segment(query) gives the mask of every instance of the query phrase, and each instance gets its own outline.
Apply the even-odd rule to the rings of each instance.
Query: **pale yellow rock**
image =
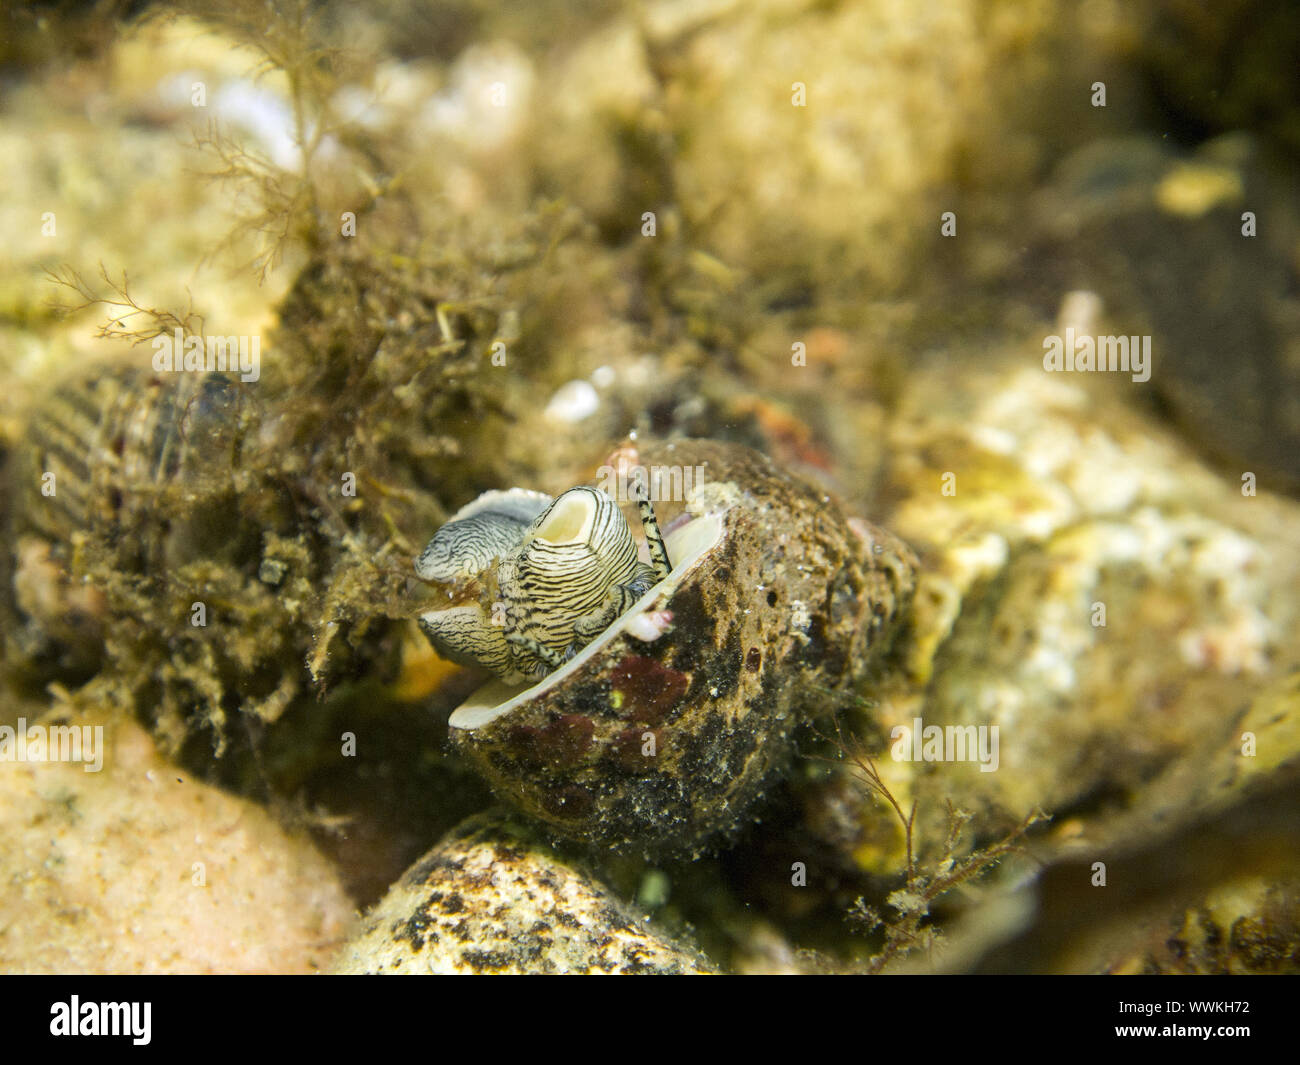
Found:
[[[781,273],[830,288],[844,283],[859,295],[863,279],[886,285],[902,277],[927,239],[937,233],[953,168],[1004,123],[994,89],[1027,46],[1044,49],[1048,19],[1042,3],[1021,3],[1012,18],[994,18],[970,0],[930,6],[882,0],[828,6],[799,0],[691,3],[670,0],[645,4],[578,41],[547,79],[553,91],[539,94],[539,164],[565,195],[605,225],[635,236],[643,214],[675,203],[698,243],[721,261],[759,278]],[[1023,171],[1025,161],[1000,153],[1003,181]]]
[[[289,835],[263,809],[197,781],[160,759],[147,735],[136,724],[100,722],[104,742],[102,771],[89,773],[82,763],[0,761],[0,973],[309,973],[319,968],[347,933],[355,915],[333,869],[306,839]]]

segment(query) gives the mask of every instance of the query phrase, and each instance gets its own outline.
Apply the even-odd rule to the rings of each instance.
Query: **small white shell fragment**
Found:
[[[1104,302],[1097,293],[1087,290],[1073,290],[1064,295],[1058,312],[1057,323],[1058,332],[1063,333],[1068,328],[1074,330],[1076,336],[1093,335],[1104,312]]]
[[[600,403],[599,396],[595,388],[590,382],[583,380],[573,380],[560,387],[551,398],[544,411],[544,417],[550,421],[562,424],[576,423],[589,417],[596,412]]]
[[[670,627],[672,620],[672,612],[665,610],[649,611],[633,616],[625,627],[625,631],[635,638],[646,643],[652,642],[660,637]]]

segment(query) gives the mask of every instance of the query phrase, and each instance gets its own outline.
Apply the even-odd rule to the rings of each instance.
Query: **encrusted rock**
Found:
[[[335,959],[333,972],[351,974],[605,973],[610,974],[684,974],[709,972],[708,964],[694,952],[652,928],[602,884],[535,839],[528,827],[492,811],[467,820],[409,870],[367,917],[362,931]]]

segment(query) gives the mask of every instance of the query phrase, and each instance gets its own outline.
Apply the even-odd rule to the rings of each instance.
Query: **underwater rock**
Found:
[[[1091,836],[1102,838],[1101,823],[1130,810],[1160,820],[1195,799],[1221,752],[1239,747],[1234,731],[1244,705],[1300,660],[1300,507],[1286,498],[1220,479],[1168,433],[1086,382],[1041,370],[1038,352],[1026,351],[1027,367],[983,375],[936,373],[917,376],[892,433],[894,511],[886,519],[926,557],[915,600],[907,670],[924,686],[881,693],[874,715],[893,755],[879,762],[899,794],[919,796],[923,812],[941,810],[947,799],[1005,825],[1035,809],[1088,816]]]
[[[701,249],[763,281],[774,301],[808,302],[812,295],[899,284],[915,265],[938,223],[938,193],[951,179],[954,160],[976,150],[979,132],[999,123],[991,89],[1048,23],[1046,11],[1022,6],[1012,19],[987,19],[970,1],[907,9],[875,0],[831,7],[775,1],[728,3],[653,3],[584,35],[543,78],[549,86],[538,123],[536,158],[546,175],[611,235],[634,235],[644,222],[643,212],[677,211]],[[1000,154],[1002,177],[1023,160]]]
[[[529,828],[494,810],[465,821],[411,868],[366,917],[362,929],[333,962],[332,972],[347,974],[438,974],[537,973],[679,974],[708,972],[710,967],[697,953],[656,931],[601,884],[536,839]]]
[[[978,939],[990,926],[1004,925],[994,945],[982,948],[976,972],[1294,972],[1300,959],[1300,937],[1294,905],[1300,856],[1300,762],[1295,761],[1267,777],[1257,779],[1237,794],[1207,804],[1177,825],[1100,850],[1078,843],[1026,879],[1021,891],[993,903],[971,921]]]
[[[348,935],[355,915],[333,867],[303,836],[287,834],[262,807],[201,783],[164,761],[138,725],[100,715],[25,722],[28,761],[0,761],[0,864],[0,970],[11,973],[307,973],[320,968]],[[31,733],[36,726],[76,729],[82,742],[59,750],[80,755],[82,761],[31,760]]]
[[[1293,877],[1279,882],[1258,875],[1230,881],[1210,892],[1203,901],[1172,921],[1165,942],[1111,963],[1107,971],[1118,973],[1163,974],[1237,974],[1300,973],[1300,882]]]
[[[1240,133],[1203,143],[1194,153],[1175,153],[1160,140],[1138,137],[1105,139],[1087,144],[1063,159],[1049,184],[1035,195],[1033,218],[1042,246],[1034,255],[1036,274],[1058,279],[1065,289],[1096,289],[1125,333],[1148,334],[1153,354],[1149,385],[1196,447],[1230,468],[1251,470],[1293,492],[1300,489],[1300,414],[1293,397],[1300,393],[1300,301],[1294,296],[1300,277],[1293,250],[1300,239],[1300,214],[1292,203],[1293,176],[1287,163],[1272,159],[1258,141]]]

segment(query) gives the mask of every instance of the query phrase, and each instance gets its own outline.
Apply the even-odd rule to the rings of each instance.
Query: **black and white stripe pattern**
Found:
[[[55,542],[64,542],[78,530],[123,531],[149,516],[156,507],[158,493],[172,485],[193,487],[201,480],[229,476],[237,460],[241,425],[239,385],[220,374],[183,374],[174,379],[162,379],[134,368],[115,368],[98,376],[57,388],[29,420],[19,487],[23,494],[22,517],[28,526]],[[42,493],[45,474],[54,474],[53,496]]]
[[[609,610],[611,599],[620,600],[615,588],[632,583],[644,568],[637,559],[637,548],[618,504],[604,492],[586,486],[565,491],[528,529],[517,549],[502,559],[499,571],[500,590],[506,606],[507,634],[530,638],[560,657],[565,657],[578,640],[574,626],[579,619]],[[520,670],[531,674],[547,664],[517,652]]]
[[[483,572],[497,559],[518,546],[524,533],[552,500],[542,493],[513,489],[509,491],[488,491],[456,513],[433,537],[415,563],[416,574],[424,580],[450,582],[471,577]]]
[[[419,617],[419,623],[426,636],[442,657],[464,665],[479,665],[506,679],[515,679],[511,654],[505,639],[503,626],[491,624],[478,604],[427,612]]]
[[[652,563],[655,579],[660,580],[666,579],[672,568],[666,546],[652,504],[647,495],[641,494],[638,498],[638,509]]]
[[[639,562],[637,546],[619,505],[607,494],[593,487],[577,487],[555,498],[518,489],[486,493],[453,516],[436,534],[416,563],[416,573],[424,579],[453,584],[477,594],[477,601],[426,613],[419,618],[424,632],[439,653],[453,661],[481,665],[509,683],[519,683],[555,669],[608,627],[668,572],[669,560],[651,507],[642,500],[642,515],[654,567]]]

